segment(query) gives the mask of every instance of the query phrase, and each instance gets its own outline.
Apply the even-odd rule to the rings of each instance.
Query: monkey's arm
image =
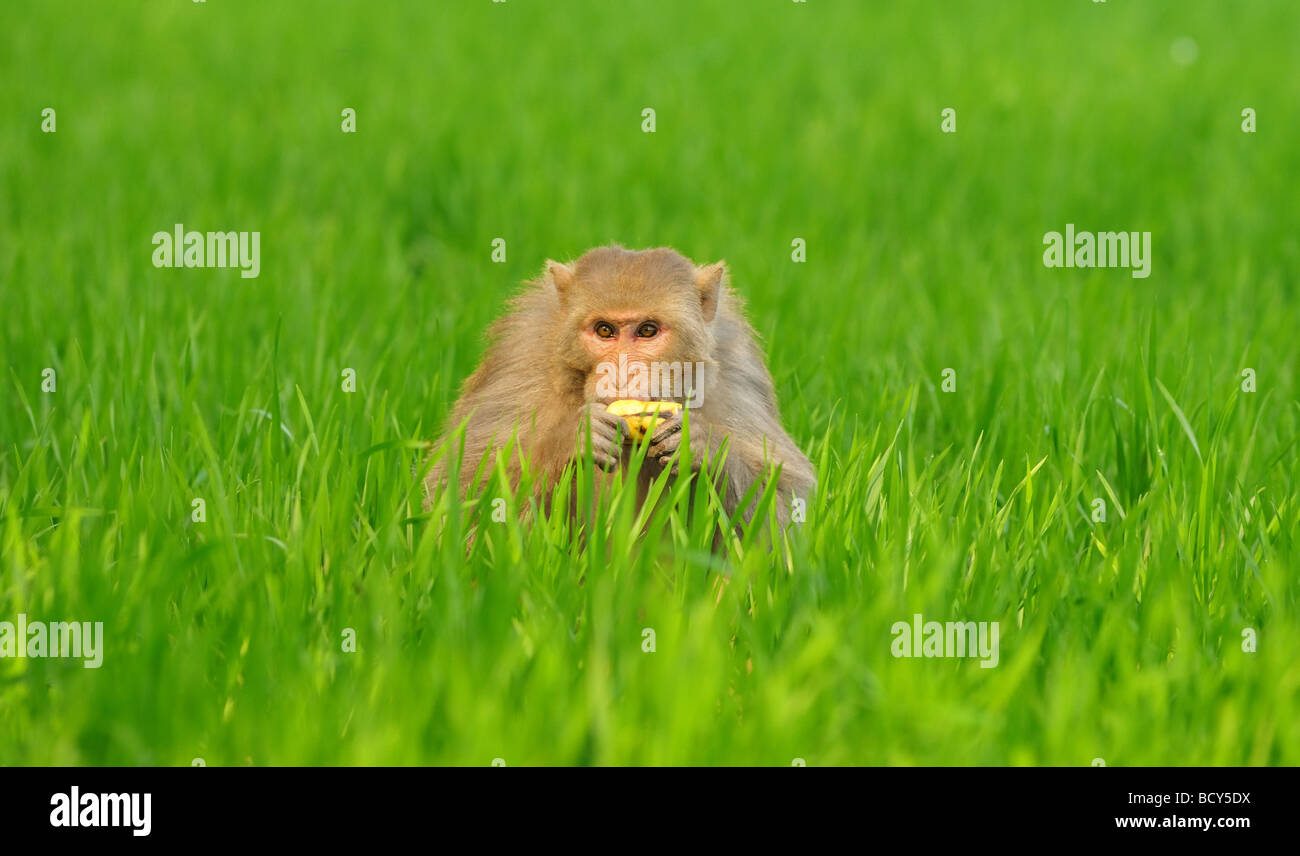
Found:
[[[737,486],[735,497],[737,502],[755,482],[765,480],[771,467],[775,465],[780,467],[777,489],[776,511],[779,523],[783,526],[788,523],[792,499],[798,498],[809,501],[816,490],[816,479],[810,462],[779,425],[770,425],[765,432],[739,432],[731,434],[729,464],[734,457],[735,467],[728,472]]]

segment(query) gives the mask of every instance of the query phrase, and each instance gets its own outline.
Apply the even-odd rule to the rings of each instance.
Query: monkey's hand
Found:
[[[671,417],[660,423],[651,438],[651,442],[647,452],[647,459],[657,461],[661,467],[669,468],[675,476],[679,471],[680,454],[684,431],[685,411],[681,410]],[[692,421],[689,431],[690,435],[689,445],[692,471],[698,471],[709,454],[709,434],[706,424],[702,421]]]
[[[608,413],[604,405],[593,402],[582,407],[579,412],[577,436],[577,451],[579,455],[589,450],[596,466],[608,473],[618,469],[623,448],[623,440],[629,433],[629,427],[622,417]],[[590,446],[588,446],[588,428],[590,428]]]

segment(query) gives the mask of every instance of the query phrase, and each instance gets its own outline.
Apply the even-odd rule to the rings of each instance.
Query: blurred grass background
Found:
[[[128,2],[48,2],[0,8],[0,563],[0,619],[104,621],[107,652],[98,672],[61,660],[0,660],[0,763],[24,764],[425,764],[791,764],[1206,764],[1300,763],[1297,398],[1297,9],[1289,2],[770,2]],[[638,539],[625,501],[604,509],[593,546],[554,526],[488,526],[469,554],[422,522],[410,468],[482,352],[482,330],[541,263],[609,242],[674,246],[700,263],[725,258],[766,344],[788,428],[819,466],[822,487],[786,560],[733,543],[731,584],[720,588],[701,535],[679,512],[656,514],[662,538]],[[890,626],[918,611],[933,620],[999,620],[1001,663],[892,658]],[[261,231],[261,273],[153,268],[151,235],[178,222],[190,229]],[[1154,271],[1044,269],[1042,235],[1066,226],[1153,232]],[[957,134],[940,133],[940,111],[957,110]],[[356,109],[357,134],[340,133],[342,108]],[[1242,108],[1257,110],[1259,133],[1241,132]],[[208,522],[190,522],[192,498],[206,498]],[[40,133],[44,107],[57,110],[57,134]],[[807,263],[791,263],[792,239],[807,240]],[[344,627],[357,630],[357,654],[340,650]],[[1258,651],[1241,651],[1242,629],[1259,631]],[[957,370],[957,392],[940,391],[942,369]],[[1189,38],[1197,48],[1190,64],[1170,48]],[[656,109],[657,133],[641,133],[644,107]],[[343,368],[357,370],[357,393],[339,388]],[[490,262],[496,237],[507,240],[507,263]],[[1245,367],[1258,372],[1258,392],[1240,390]],[[57,392],[40,391],[44,368],[56,369]]]

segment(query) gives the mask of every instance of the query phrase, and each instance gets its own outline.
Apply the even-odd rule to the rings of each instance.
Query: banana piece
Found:
[[[637,442],[653,431],[661,419],[670,418],[683,408],[678,402],[664,401],[646,401],[631,399],[616,400],[607,406],[607,412],[624,418],[630,429],[628,442]]]

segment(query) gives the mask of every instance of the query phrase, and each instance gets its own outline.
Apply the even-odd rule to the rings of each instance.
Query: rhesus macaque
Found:
[[[490,344],[481,364],[465,383],[446,427],[448,439],[465,422],[465,454],[459,477],[462,493],[471,494],[475,470],[485,455],[502,449],[515,431],[534,472],[551,485],[569,463],[589,449],[597,468],[612,473],[632,455],[625,421],[605,411],[612,400],[631,398],[680,402],[686,408],[656,425],[637,486],[643,501],[648,484],[666,468],[676,473],[684,416],[688,412],[692,467],[696,470],[727,441],[725,465],[715,475],[727,512],[732,515],[754,481],[765,478],[771,461],[782,466],[777,489],[777,517],[782,526],[788,521],[792,497],[811,501],[816,482],[811,463],[783,430],[771,378],[753,330],[743,316],[741,301],[732,293],[723,261],[699,267],[670,248],[631,251],[615,246],[592,249],[570,265],[549,261],[540,279],[520,293],[490,331]],[[446,466],[441,460],[429,474],[426,486],[431,490],[445,479]],[[507,470],[517,484],[521,467],[512,454]]]

